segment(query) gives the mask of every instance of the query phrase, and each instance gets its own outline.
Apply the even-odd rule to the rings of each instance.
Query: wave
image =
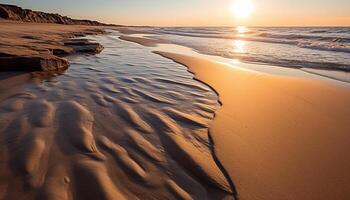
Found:
[[[243,62],[269,65],[285,67],[298,68],[311,68],[329,70],[337,70],[341,71],[350,72],[350,66],[346,64],[342,63],[326,62],[327,61],[322,62],[316,61],[300,60],[289,58],[282,58],[270,57],[244,56],[233,56]],[[214,55],[222,56],[228,58],[232,58],[232,55],[228,54],[221,54],[211,53]]]
[[[259,35],[260,37],[273,38],[283,39],[292,40],[309,40],[324,41],[335,42],[350,43],[350,38],[346,37],[337,37],[327,36],[309,35],[303,35],[293,34],[285,35],[281,34],[265,33],[260,33]]]
[[[214,38],[219,39],[240,40],[270,43],[276,43],[294,45],[301,48],[307,48],[316,50],[341,52],[346,53],[350,53],[350,28],[329,28],[325,29],[315,28],[317,29],[307,28],[258,28],[248,29],[243,33],[239,33],[239,31],[234,28],[162,28],[152,29],[152,32],[156,33],[181,36],[186,37]]]
[[[229,27],[170,27],[164,27],[160,28],[154,27],[146,30],[157,35],[153,37],[158,37],[176,44],[187,46],[201,53],[235,59],[245,62],[273,65],[277,66],[303,68],[301,67],[314,68],[331,69],[345,71],[350,71],[350,62],[349,58],[350,48],[350,27],[328,28],[329,27],[315,28],[297,28],[293,27],[275,28],[263,27],[240,29]],[[240,47],[235,46],[237,39],[244,42],[237,44],[242,46]]]
[[[327,51],[332,51],[339,52],[350,53],[350,44],[345,44],[337,42],[329,42],[331,43],[323,42],[302,42],[298,43],[298,46],[302,48],[306,48],[318,50]]]

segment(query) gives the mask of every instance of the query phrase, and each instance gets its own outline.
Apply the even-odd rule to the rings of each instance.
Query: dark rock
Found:
[[[24,36],[21,37],[25,39],[35,40],[39,40],[40,38],[35,36],[26,35]]]
[[[92,35],[103,34],[107,33],[105,30],[101,29],[87,29],[85,32],[86,35]]]
[[[75,36],[73,37],[82,37],[86,36],[86,34],[81,32],[76,32],[72,34]]]
[[[12,55],[7,53],[1,52],[0,53],[0,57],[5,57],[12,56]]]
[[[27,22],[42,23],[54,23],[58,24],[75,25],[82,25],[103,26],[110,26],[110,25],[98,22],[99,21],[83,20],[71,19],[71,18],[57,14],[46,13],[37,11],[33,11],[28,9],[24,9],[20,7],[14,5],[0,4],[0,18],[6,19],[7,20],[11,20]]]
[[[5,10],[7,9],[4,9],[1,5],[0,8],[0,18],[7,19],[8,19],[11,17],[7,14],[9,13]]]
[[[89,40],[87,39],[69,39],[71,40],[66,40],[64,41],[64,45],[69,46],[81,45],[85,45],[89,43]]]
[[[62,71],[66,70],[69,66],[69,62],[66,59],[62,58],[52,55],[47,55],[43,56],[16,56],[0,57],[0,71],[43,71],[47,72],[52,71]]]
[[[57,48],[55,49],[51,49],[51,53],[54,55],[59,56],[66,56],[71,54],[75,51],[72,49],[61,49]]]
[[[101,44],[97,43],[93,43],[86,39],[74,39],[72,40],[68,40],[64,42],[65,45],[74,49],[75,52],[80,53],[100,53],[104,48]]]
[[[79,46],[73,46],[73,48],[76,52],[87,53],[98,53],[102,52],[102,51],[104,48],[101,44],[97,43],[90,43],[85,45]]]

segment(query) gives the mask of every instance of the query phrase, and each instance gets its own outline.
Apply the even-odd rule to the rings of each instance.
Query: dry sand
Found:
[[[62,25],[54,24],[32,23],[26,23],[2,20],[0,20],[0,55],[5,54],[21,56],[43,55],[50,54],[54,51],[59,52],[70,52],[74,49],[63,45],[62,40],[78,36],[85,34],[90,34],[101,33],[102,27],[85,26],[77,25]]]
[[[240,199],[247,200],[315,199],[320,200],[334,199],[339,200],[347,200],[350,196],[350,158],[347,154],[350,143],[350,108],[348,104],[350,100],[350,87],[344,84],[331,82],[288,77],[282,77],[245,71],[208,60],[173,53],[157,52],[159,54],[189,67],[198,79],[210,85],[218,92],[223,105],[216,114],[216,118],[210,128],[215,145],[216,153],[234,182]]]

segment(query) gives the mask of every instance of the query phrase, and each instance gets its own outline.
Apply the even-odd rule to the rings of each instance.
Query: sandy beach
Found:
[[[0,199],[53,200],[257,200],[330,200],[348,200],[350,196],[350,160],[347,153],[350,143],[350,109],[347,104],[350,100],[349,72],[340,62],[333,62],[333,68],[327,66],[328,58],[331,62],[334,56],[331,52],[319,68],[317,60],[303,67],[300,60],[291,60],[291,66],[283,67],[288,59],[281,59],[275,62],[268,56],[257,53],[257,60],[241,56],[249,46],[253,46],[253,51],[261,47],[262,39],[246,44],[252,37],[240,42],[218,43],[232,38],[228,37],[218,38],[227,29],[207,28],[126,27],[86,20],[76,20],[56,14],[51,14],[0,5],[0,17],[4,16],[12,20],[0,20]],[[245,62],[230,58],[221,52],[233,48]],[[277,45],[275,41],[263,44],[278,49],[270,54],[276,55],[286,46],[285,42]],[[341,46],[340,61],[346,55],[346,47]],[[211,41],[206,49],[201,46],[206,40]],[[264,65],[256,61],[266,57]],[[219,50],[210,54],[217,44]],[[210,34],[206,38],[199,34]]]
[[[217,94],[204,84],[195,80],[185,67],[153,53],[132,43],[119,40],[112,34],[120,34],[115,31],[101,35],[89,35],[84,38],[99,43],[106,48],[99,54],[72,54],[65,57],[70,63],[69,70],[60,73],[24,72],[3,72],[1,82],[0,122],[1,126],[1,176],[0,186],[3,199],[154,199],[154,194],[159,199],[233,199],[234,189],[231,181],[213,153],[213,146],[208,131],[216,110],[219,106]],[[38,24],[11,24],[4,22],[3,27],[9,26],[8,30],[18,34],[8,34],[12,37],[20,37],[24,34],[32,33],[46,35],[64,34],[58,40],[64,40],[66,36],[78,31],[85,32],[86,27],[75,26]],[[45,32],[48,25],[55,29],[49,33]],[[36,42],[45,43],[40,37]],[[24,47],[29,48],[34,43],[30,43]],[[57,42],[60,48],[66,47]],[[3,39],[7,40],[5,31]]]
[[[156,53],[188,67],[190,71],[194,73],[196,78],[211,86],[218,94],[222,107],[216,112],[216,116],[210,128],[217,155],[233,181],[238,192],[238,199],[347,199],[349,195],[349,180],[347,170],[350,165],[350,161],[344,154],[349,144],[349,124],[350,110],[346,104],[350,99],[350,88],[347,83],[328,80],[319,80],[297,77],[278,76],[249,70],[244,70],[201,57],[174,53],[156,51]],[[121,37],[124,39],[147,46],[139,39]]]
[[[350,101],[350,87],[346,85],[296,78],[279,77],[241,71],[224,65],[201,59],[183,55],[159,52],[161,55],[188,66],[191,71],[195,73],[196,77],[212,86],[218,93],[223,106],[217,111],[214,121],[210,128],[218,156],[229,173],[237,188],[240,199],[347,199],[350,194],[348,171],[350,164],[349,160],[344,154],[349,145],[349,122],[350,110],[345,102]]]

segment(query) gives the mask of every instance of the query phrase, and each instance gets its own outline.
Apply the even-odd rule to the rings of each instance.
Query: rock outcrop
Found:
[[[105,33],[102,27],[88,27],[88,25],[95,26],[102,26],[107,25],[96,21],[82,20],[73,19],[57,14],[52,14],[24,9],[14,5],[10,5],[0,4],[0,19],[7,19],[5,20],[0,20],[0,71],[38,71],[49,72],[64,71],[69,67],[69,63],[66,59],[62,57],[76,53],[100,53],[104,48],[101,44],[89,41],[88,39],[73,39],[76,37],[83,37],[89,35],[101,34]],[[38,24],[11,22],[6,20],[36,23]],[[82,26],[67,26],[69,25],[84,25]],[[52,23],[57,24],[62,25],[52,25]]]
[[[2,18],[8,20],[21,21],[25,22],[42,23],[54,23],[58,24],[75,25],[86,25],[99,26],[108,25],[97,21],[85,20],[72,19],[68,17],[57,14],[46,13],[37,11],[33,11],[29,9],[24,9],[20,7],[14,5],[0,4],[0,18]]]
[[[69,62],[65,58],[61,58],[53,55],[41,55],[36,56],[10,56],[0,57],[0,67],[1,65],[0,71],[42,71],[46,72],[53,71],[62,71],[66,70],[69,66]]]
[[[65,56],[76,53],[83,53],[96,54],[101,52],[104,48],[101,44],[90,41],[86,39],[70,39],[64,41],[63,45],[68,48],[68,50],[58,49],[52,49],[49,54],[25,55],[19,55],[4,53],[0,51],[0,72],[3,71],[42,71],[46,72],[51,71],[64,71],[69,67],[69,63],[67,59],[60,57],[61,56]]]
[[[104,48],[101,44],[97,43],[90,42],[89,40],[85,39],[72,39],[74,40],[69,40],[64,42],[64,45],[70,47],[77,53],[100,53]]]

